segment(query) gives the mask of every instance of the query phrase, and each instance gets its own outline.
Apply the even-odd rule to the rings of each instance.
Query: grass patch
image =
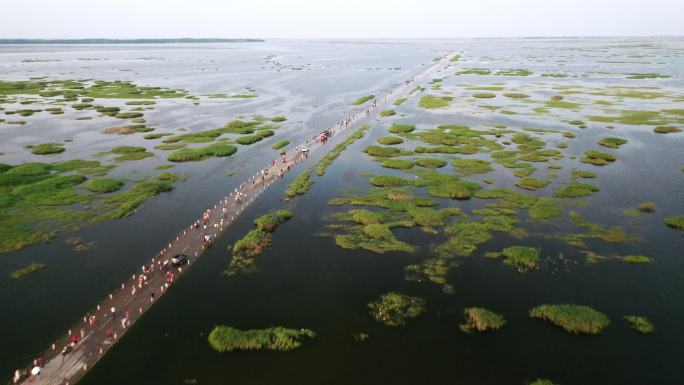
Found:
[[[435,169],[440,168],[446,166],[447,162],[443,160],[434,158],[419,158],[415,160],[415,164],[422,167],[431,169]]]
[[[119,146],[112,149],[111,153],[120,155],[114,159],[117,161],[127,161],[140,160],[145,158],[154,156],[154,154],[147,152],[144,147],[132,146]]]
[[[408,320],[417,317],[425,312],[426,302],[423,298],[414,297],[395,292],[391,292],[381,296],[378,300],[368,304],[370,315],[377,321],[389,326],[404,326]]]
[[[453,166],[457,169],[460,175],[465,176],[476,174],[482,174],[491,172],[493,169],[488,161],[481,160],[477,159],[456,159],[452,161]]]
[[[647,256],[641,255],[626,255],[628,256],[618,257],[621,261],[622,261],[629,264],[650,264],[654,262],[655,261],[651,258]]]
[[[622,145],[628,143],[628,141],[624,139],[612,137],[605,137],[607,138],[603,138],[597,143],[605,147],[613,148],[617,149],[618,148]]]
[[[226,157],[232,155],[237,151],[237,147],[224,143],[219,143],[197,148],[187,148],[178,150],[170,154],[167,158],[169,161],[176,162],[199,161],[214,157]]]
[[[380,116],[383,117],[388,117],[396,115],[396,111],[395,111],[391,109],[389,110],[385,110],[379,113]]]
[[[501,329],[506,323],[505,318],[501,315],[484,308],[471,307],[464,310],[464,314],[466,319],[465,323],[459,326],[462,331],[469,333],[473,331],[482,332]]]
[[[632,315],[629,315],[624,317],[627,322],[629,323],[632,328],[643,334],[650,334],[654,332],[655,328],[653,324],[645,317]]]
[[[93,192],[98,193],[109,193],[117,191],[124,185],[124,182],[115,179],[107,178],[100,178],[98,179],[94,179],[87,181],[84,185],[85,188]]]
[[[414,131],[416,126],[404,124],[392,124],[388,130],[388,132],[396,134],[406,134]]]
[[[676,216],[670,217],[665,220],[665,222],[668,226],[679,230],[684,231],[684,215],[679,215],[681,216]]]
[[[519,271],[524,272],[538,267],[540,262],[540,250],[532,247],[517,246],[514,246],[503,249],[500,253],[491,253],[487,256],[494,257],[504,257],[504,263],[517,267]]]
[[[398,106],[402,105],[404,103],[409,99],[405,98],[399,98],[401,99],[397,99],[393,104],[393,105]]]
[[[369,125],[364,125],[359,128],[342,142],[337,145],[316,164],[315,168],[317,175],[321,176],[325,174],[325,172],[329,166],[347,147],[356,141],[364,137],[365,134],[370,127]]]
[[[580,158],[580,162],[601,166],[609,164],[617,160],[617,157],[613,154],[601,152],[593,150],[588,150],[584,152],[585,156]]]
[[[549,185],[550,181],[545,180],[541,180],[530,177],[523,177],[525,178],[518,179],[515,183],[515,185],[523,189],[534,191],[545,187]]]
[[[407,155],[411,153],[397,148],[391,147],[369,146],[362,150],[370,156],[379,157],[394,157],[398,156]]]
[[[280,149],[290,144],[290,141],[286,140],[281,140],[272,145],[272,148],[276,150]]]
[[[11,274],[11,278],[16,280],[17,279],[21,279],[46,267],[46,265],[44,264],[37,263],[33,263],[29,265],[15,271]]]
[[[63,145],[55,143],[46,143],[44,144],[40,144],[32,147],[31,150],[32,153],[38,155],[43,155],[60,153],[65,151]]]
[[[398,169],[402,169],[403,170],[412,168],[414,165],[413,161],[409,160],[401,159],[386,159],[382,162],[382,166],[386,168]]]
[[[504,93],[503,95],[506,97],[516,99],[525,99],[530,97],[530,95],[523,93]]]
[[[543,220],[555,217],[561,216],[562,212],[556,201],[551,198],[543,197],[537,200],[529,209],[529,215],[531,219],[536,220]]]
[[[297,176],[293,182],[288,186],[285,192],[285,197],[291,198],[299,195],[303,195],[312,187],[314,183],[311,179],[311,169],[307,169]]]
[[[359,98],[350,104],[353,105],[361,105],[375,98],[375,96],[373,95],[368,95]]]
[[[262,140],[264,138],[260,135],[250,135],[248,136],[243,136],[236,139],[236,143],[243,145],[250,145]]]
[[[209,345],[215,350],[219,352],[241,351],[248,350],[263,350],[286,351],[296,349],[302,345],[302,341],[306,338],[312,338],[317,335],[312,331],[307,329],[289,329],[282,327],[275,327],[263,329],[243,330],[236,329],[228,326],[216,326],[210,333],[208,337]]]
[[[599,334],[610,325],[610,321],[608,317],[601,313],[587,306],[568,304],[555,304],[551,305],[543,305],[533,308],[530,312],[530,317],[546,320],[562,328],[566,331],[573,334],[590,334],[595,335]]]
[[[495,94],[491,93],[477,93],[472,95],[473,97],[483,99],[488,99],[495,98],[496,96]]]
[[[653,132],[660,134],[677,133],[682,132],[682,129],[676,127],[668,126],[658,126],[653,129]]]
[[[446,96],[425,95],[420,98],[418,105],[419,107],[427,109],[436,109],[448,107],[453,98]]]
[[[402,138],[394,136],[389,136],[391,137],[380,137],[376,140],[381,144],[386,145],[394,145],[403,143],[404,141]]]

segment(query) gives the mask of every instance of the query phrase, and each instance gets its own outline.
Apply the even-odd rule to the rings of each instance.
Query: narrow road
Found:
[[[381,98],[377,98],[366,107],[351,114],[312,137],[302,144],[293,148],[278,161],[268,165],[256,175],[241,184],[222,200],[204,212],[199,219],[176,236],[168,245],[137,271],[124,283],[69,329],[64,337],[54,343],[39,359],[26,369],[20,370],[21,376],[15,379],[14,383],[45,385],[74,385],[142,316],[189,268],[211,243],[268,187],[279,180],[287,172],[306,159],[310,153],[325,145],[329,140],[321,140],[321,134],[325,131],[330,139],[365,118],[369,118],[371,113],[402,95],[419,80],[445,64],[448,60],[446,54],[441,60],[434,63]],[[172,267],[171,258],[177,254],[185,254],[189,256],[188,264]],[[68,351],[63,354],[62,350],[69,345]],[[31,370],[41,373],[32,375]]]

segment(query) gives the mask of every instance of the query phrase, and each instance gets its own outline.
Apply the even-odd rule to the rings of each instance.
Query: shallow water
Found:
[[[684,310],[683,236],[663,224],[664,217],[683,214],[684,134],[654,135],[649,127],[617,125],[613,131],[593,125],[581,131],[561,121],[578,113],[564,110],[549,116],[497,114],[478,107],[491,102],[458,96],[463,84],[486,85],[506,81],[506,87],[549,98],[557,85],[660,87],[678,97],[654,100],[624,100],[633,109],[681,108],[684,89],[684,42],[680,39],[539,39],[451,41],[312,41],[279,41],[233,45],[94,47],[0,47],[2,80],[32,77],[126,79],[142,84],[187,89],[191,94],[234,93],[252,86],[259,98],[192,104],[183,100],[163,100],[144,116],[159,132],[184,126],[190,130],[216,128],[242,114],[283,115],[289,119],[273,138],[242,149],[232,157],[178,165],[170,171],[190,176],[172,192],[149,199],[132,217],[82,230],[0,257],[0,295],[7,310],[0,313],[0,373],[9,374],[46,347],[204,210],[274,156],[273,140],[287,139],[296,143],[350,111],[349,103],[362,95],[380,95],[446,52],[460,52],[464,59],[453,64],[447,74],[463,68],[528,68],[536,75],[525,77],[462,75],[445,78],[442,90],[455,92],[456,100],[449,109],[429,111],[417,107],[417,95],[396,109],[399,116],[374,122],[370,133],[345,151],[306,195],[288,203],[279,199],[295,172],[261,196],[176,286],[83,378],[82,384],[180,384],[196,378],[198,384],[238,383],[243,384],[453,383],[522,384],[541,377],[562,384],[677,384],[681,376]],[[364,193],[369,188],[364,171],[400,175],[359,154],[395,121],[427,127],[439,124],[494,125],[572,130],[578,134],[564,154],[580,155],[602,137],[616,134],[630,142],[615,152],[620,159],[610,166],[589,168],[567,157],[558,163],[565,166],[550,187],[534,194],[545,195],[568,177],[572,167],[596,170],[601,191],[586,199],[589,207],[574,208],[589,220],[607,225],[618,224],[639,235],[639,244],[611,244],[589,241],[591,250],[605,254],[647,254],[657,261],[650,266],[633,266],[610,260],[587,267],[579,251],[557,240],[533,237],[520,241],[499,233],[448,274],[455,294],[444,294],[438,285],[404,281],[404,266],[431,256],[430,246],[443,239],[416,229],[395,231],[400,239],[420,247],[416,254],[342,250],[326,234],[330,213],[340,211],[326,202],[349,192]],[[121,144],[153,145],[139,136],[106,136],[98,131],[115,123],[112,117],[75,122],[69,113],[59,116],[33,116],[24,127],[0,125],[0,162],[11,163],[40,160],[23,149],[23,145],[74,138],[67,151],[50,160],[80,158]],[[246,329],[281,325],[315,330],[319,336],[293,352],[215,353],[206,342],[207,333],[218,323]],[[252,227],[253,217],[282,206],[294,206],[295,217],[275,232],[272,247],[257,258],[258,273],[229,279],[221,275],[230,262],[226,248]],[[606,313],[614,323],[601,336],[574,336],[527,316],[528,310],[540,303],[583,303]],[[427,298],[429,311],[403,328],[387,328],[370,319],[365,305],[390,290]],[[545,260],[541,269],[522,274],[496,260],[480,257],[487,251],[497,251],[514,244],[541,246]],[[482,306],[504,314],[508,323],[501,331],[483,335],[465,335],[458,330],[464,306]],[[163,162],[163,151],[156,157],[119,166],[111,175],[141,178]],[[638,335],[620,318],[626,314],[645,314],[657,326],[654,335]],[[524,225],[532,233],[551,233],[570,226],[568,217]],[[656,213],[632,219],[619,212],[647,199],[656,202]],[[9,280],[10,272],[30,262],[46,263],[49,267],[21,281]],[[493,177],[497,186],[513,186],[514,178],[498,165],[494,173],[470,176],[470,181]],[[76,253],[62,241],[74,235],[96,243],[96,249]],[[666,73],[671,79],[625,80],[621,73]],[[478,208],[485,201],[441,201],[440,207]],[[582,75],[568,78],[543,78],[536,74],[558,71]],[[275,67],[265,61],[272,54],[286,66],[303,66],[303,70]],[[372,335],[366,343],[356,343],[351,335],[362,331]],[[521,102],[496,98],[490,103],[517,105]],[[643,63],[606,63],[619,55],[619,59]],[[25,63],[24,59],[49,59],[62,61]],[[560,252],[571,262],[560,263]]]

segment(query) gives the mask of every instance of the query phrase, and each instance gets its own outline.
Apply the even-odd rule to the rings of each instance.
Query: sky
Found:
[[[411,0],[194,0],[2,0],[1,8],[0,38],[167,38],[190,37],[261,38],[431,38],[549,36],[625,36],[684,35],[684,0]]]

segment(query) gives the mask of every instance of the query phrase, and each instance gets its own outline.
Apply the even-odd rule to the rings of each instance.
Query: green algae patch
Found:
[[[514,246],[503,249],[500,253],[489,253],[489,257],[504,257],[504,263],[510,265],[517,267],[520,272],[524,272],[530,270],[538,268],[541,260],[540,255],[540,250],[537,248],[521,246]]]
[[[375,98],[375,96],[373,95],[368,95],[359,98],[350,104],[353,105],[357,105],[355,106],[361,105]]]
[[[396,148],[392,147],[369,146],[362,150],[370,156],[379,157],[393,157],[405,155],[410,155],[410,152]]]
[[[47,266],[44,264],[37,263],[33,263],[31,264],[26,266],[22,268],[15,271],[11,274],[11,278],[15,280],[23,278],[40,270],[41,270]]]
[[[382,162],[382,166],[386,168],[399,169],[405,170],[408,169],[412,168],[414,166],[414,162],[410,160],[402,159],[387,159]]]
[[[477,174],[484,174],[493,171],[493,169],[488,161],[477,159],[454,159],[451,164],[456,168],[459,173],[459,175],[466,176]]]
[[[665,222],[668,226],[676,229],[682,231],[684,231],[684,215],[679,215],[681,216],[676,216],[670,217],[665,220]]]
[[[226,157],[232,155],[237,152],[237,147],[233,145],[224,143],[219,143],[197,148],[185,148],[177,150],[170,154],[167,158],[169,161],[176,162],[199,161],[214,157]]]
[[[682,132],[682,129],[676,127],[668,126],[658,126],[653,129],[654,134],[655,133],[662,134],[677,133]]]
[[[546,320],[564,329],[566,332],[574,334],[584,334],[597,335],[610,325],[610,321],[607,316],[587,306],[571,304],[555,304],[551,305],[543,305],[533,308],[530,312],[530,317]]]
[[[622,145],[628,143],[628,141],[624,139],[620,138],[610,137],[605,137],[607,138],[603,138],[597,143],[602,146],[616,149],[618,148]]]
[[[412,132],[415,130],[415,126],[411,125],[403,124],[392,124],[388,130],[391,133],[400,134],[404,134]]]
[[[388,117],[396,115],[396,111],[395,111],[391,109],[389,110],[385,110],[379,113],[380,116],[383,117]]]
[[[87,181],[84,185],[85,188],[93,192],[98,193],[109,193],[117,191],[124,185],[124,182],[116,179],[106,178],[100,178],[98,179],[94,179]]]
[[[593,165],[600,166],[606,165],[611,163],[617,160],[617,157],[613,154],[601,152],[594,150],[588,150],[584,152],[584,156],[580,158],[580,161],[584,163],[588,163]]]
[[[32,147],[31,152],[36,155],[44,155],[60,153],[65,151],[63,145],[55,143],[46,143],[40,144]]]
[[[315,169],[318,176],[321,176],[325,174],[325,172],[329,166],[348,146],[360,139],[363,138],[370,127],[369,125],[364,125],[359,128],[342,142],[337,145],[316,164]]]
[[[312,187],[314,183],[311,179],[311,170],[307,169],[297,176],[293,182],[288,186],[285,192],[285,197],[292,198],[299,195],[303,195]]]
[[[290,144],[290,141],[286,140],[281,140],[272,145],[272,148],[276,150],[280,149]]]
[[[503,316],[485,308],[472,307],[464,309],[465,323],[458,326],[463,332],[470,333],[475,331],[478,332],[484,332],[492,330],[499,330],[507,323]]]
[[[419,158],[415,160],[415,164],[421,167],[432,169],[435,169],[440,168],[446,166],[447,162],[443,160],[434,158]]]
[[[408,320],[419,316],[426,311],[426,301],[422,298],[410,296],[395,292],[391,292],[381,296],[378,300],[372,302],[367,305],[371,316],[377,321],[387,326],[397,327],[398,326],[404,326]]]
[[[402,138],[394,136],[391,136],[387,137],[380,137],[377,139],[378,143],[385,145],[394,145],[403,143],[404,141]]]
[[[525,177],[515,181],[515,185],[523,189],[534,191],[548,186],[550,182],[546,180],[542,180],[529,177]]]
[[[641,255],[628,255],[626,256],[618,257],[622,262],[630,264],[650,264],[655,263],[653,259],[647,256]]]
[[[241,330],[227,326],[216,326],[210,333],[208,337],[208,342],[211,348],[219,352],[258,350],[289,351],[301,347],[305,339],[314,338],[316,333],[307,329],[290,329],[282,327],[275,327],[263,329]]]
[[[529,209],[529,215],[532,220],[544,220],[555,217],[558,217],[562,215],[562,211],[557,202],[553,198],[542,197],[537,200]]]
[[[655,326],[646,318],[642,316],[628,315],[623,318],[630,324],[632,328],[642,334],[650,334],[654,332]]]
[[[447,96],[425,95],[420,98],[418,105],[419,107],[427,109],[438,109],[448,107],[453,99],[454,98]]]

